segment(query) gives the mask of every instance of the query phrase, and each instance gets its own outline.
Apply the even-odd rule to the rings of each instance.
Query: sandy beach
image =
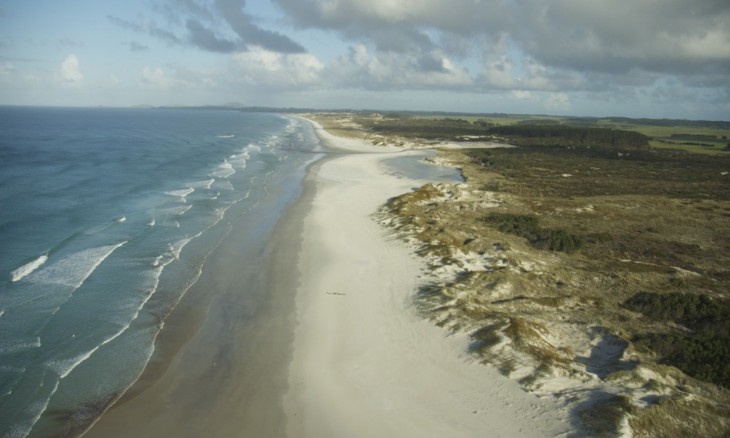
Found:
[[[426,183],[398,176],[383,161],[418,153],[393,147],[374,147],[363,141],[333,136],[312,122],[328,156],[310,166],[302,197],[279,224],[260,267],[271,295],[250,315],[240,316],[233,313],[241,272],[225,264],[209,273],[216,281],[201,279],[201,284],[216,284],[217,290],[192,295],[200,298],[183,301],[166,325],[170,329],[159,339],[156,356],[138,383],[85,436],[147,436],[366,437],[532,437],[559,436],[571,429],[567,413],[551,400],[524,392],[517,384],[468,355],[468,335],[450,335],[418,314],[412,302],[425,266],[404,243],[387,234],[372,216],[388,199]],[[232,240],[221,250],[221,260],[236,260],[237,244]]]
[[[495,370],[476,363],[467,356],[468,340],[463,336],[452,336],[418,316],[411,303],[424,267],[404,244],[386,235],[371,216],[388,198],[410,190],[419,182],[392,176],[383,171],[382,160],[399,150],[371,147],[363,142],[333,136],[315,124],[320,139],[328,147],[350,153],[319,163],[308,176],[315,189],[310,211],[304,218],[302,244],[298,265],[301,276],[296,299],[296,325],[293,356],[289,371],[289,390],[284,399],[288,437],[385,437],[558,436],[570,429],[557,405],[523,391],[517,383],[502,376]]]

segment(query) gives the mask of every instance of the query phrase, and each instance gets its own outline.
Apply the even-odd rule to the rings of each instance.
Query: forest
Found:
[[[488,130],[489,134],[507,137],[512,144],[527,146],[550,145],[568,147],[597,147],[631,149],[647,149],[649,145],[649,138],[637,132],[615,129],[588,127],[578,127],[562,125],[519,124],[519,125],[493,127]]]

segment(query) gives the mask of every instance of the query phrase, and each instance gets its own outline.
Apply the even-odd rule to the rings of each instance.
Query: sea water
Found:
[[[262,247],[280,216],[299,194],[306,165],[321,156],[316,137],[308,122],[279,115],[212,110],[170,109],[85,109],[0,107],[0,437],[15,437],[75,434],[83,430],[139,377],[154,351],[154,342],[167,317],[196,282],[221,243],[233,237],[252,247]],[[244,230],[245,236],[231,236],[232,230]],[[242,284],[240,294],[248,293]]]

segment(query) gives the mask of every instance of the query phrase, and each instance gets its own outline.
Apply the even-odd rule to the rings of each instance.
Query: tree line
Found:
[[[602,147],[628,149],[644,149],[649,147],[649,138],[641,133],[630,131],[614,129],[587,127],[579,127],[560,125],[512,125],[489,128],[488,133],[495,135],[508,137],[510,141],[519,145],[542,145],[576,147]]]

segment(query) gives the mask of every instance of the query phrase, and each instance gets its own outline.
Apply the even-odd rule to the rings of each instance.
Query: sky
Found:
[[[233,103],[251,106],[568,115],[730,120],[730,0],[0,0],[0,104],[67,106],[214,105]]]

